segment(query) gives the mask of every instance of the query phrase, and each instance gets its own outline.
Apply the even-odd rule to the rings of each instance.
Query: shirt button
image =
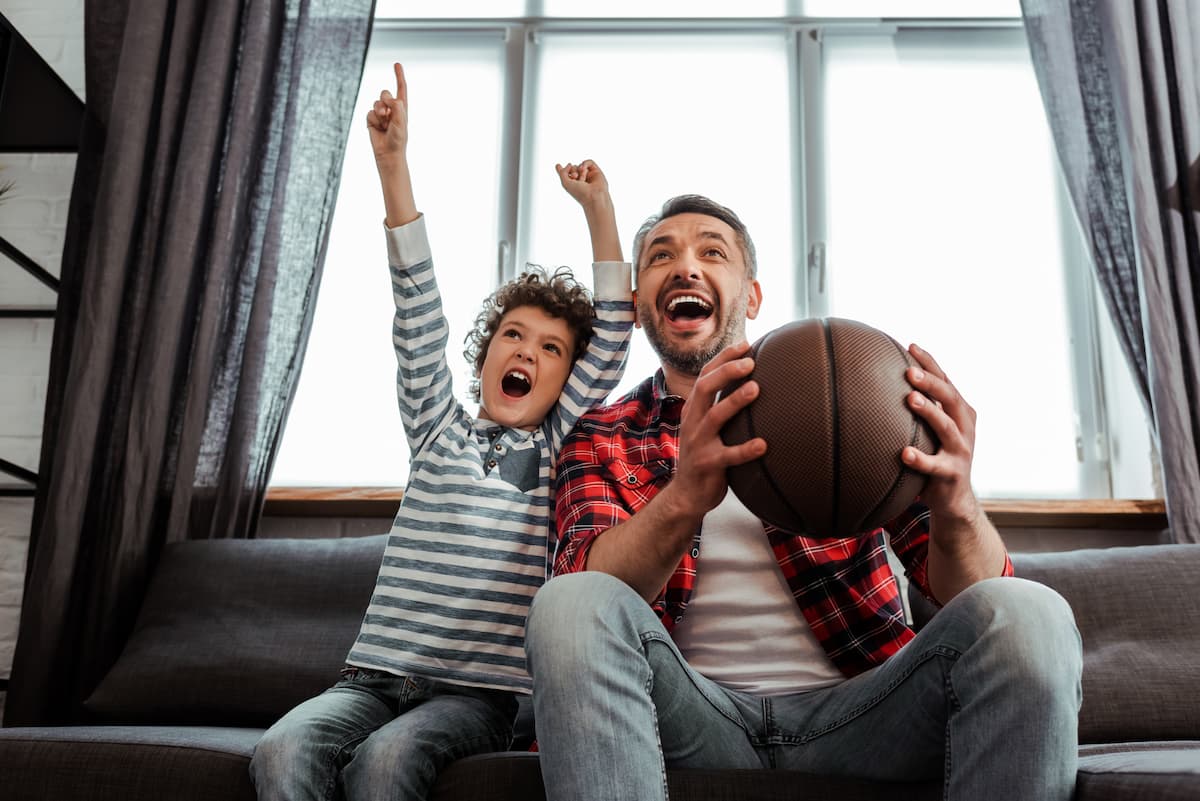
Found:
[[[674,618],[674,622],[675,624],[679,624],[682,620],[683,619],[682,615],[681,615]]]
[[[496,460],[492,459],[487,462],[487,466],[490,468],[494,468],[497,464]]]
[[[691,554],[692,558],[698,558],[699,554],[699,547],[695,547],[691,550]]]
[[[502,450],[502,444],[498,443],[494,445],[494,449],[498,452]]]
[[[633,475],[627,475],[626,481],[628,484],[633,485],[637,483],[637,477]]]

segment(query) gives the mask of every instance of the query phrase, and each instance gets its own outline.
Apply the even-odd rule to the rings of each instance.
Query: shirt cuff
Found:
[[[596,299],[609,300],[630,300],[632,292],[631,284],[632,268],[631,263],[616,261],[600,261],[593,263],[593,277],[594,295]]]
[[[386,236],[389,266],[400,269],[409,268],[431,259],[431,254],[426,231],[424,214],[409,223],[392,228],[384,226]]]

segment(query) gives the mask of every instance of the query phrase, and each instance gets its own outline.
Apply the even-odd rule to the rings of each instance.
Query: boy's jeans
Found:
[[[592,571],[552,579],[535,598],[525,632],[542,766],[549,801],[652,801],[666,798],[665,768],[778,768],[883,781],[944,780],[944,798],[959,801],[994,799],[1065,801],[1073,794],[1077,756],[1077,718],[1081,697],[1081,646],[1070,608],[1058,594],[1039,584],[1009,577],[978,582],[946,605],[912,642],[882,665],[833,687],[795,695],[760,697],[726,690],[689,669],[650,606],[619,579]]]
[[[347,668],[341,681],[326,692],[297,706],[270,728],[256,747],[249,770],[260,801],[324,801],[340,797],[339,784],[347,801],[423,801],[429,795],[439,771],[454,760],[474,754],[506,749],[511,737],[517,700],[508,692],[450,685],[359,668]]]

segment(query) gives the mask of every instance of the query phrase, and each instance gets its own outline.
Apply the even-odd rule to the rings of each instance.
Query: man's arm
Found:
[[[927,571],[930,589],[937,600],[944,604],[968,586],[983,579],[1002,575],[1010,570],[1005,547],[997,531],[984,512],[971,487],[970,476],[975,440],[976,412],[962,397],[932,356],[914,344],[908,349],[920,366],[908,368],[907,378],[916,390],[908,395],[909,406],[929,424],[942,443],[937,453],[930,456],[910,446],[903,449],[901,457],[905,464],[930,477],[921,497],[931,512]]]
[[[766,442],[759,437],[735,446],[726,446],[719,436],[722,425],[757,396],[758,384],[748,380],[738,391],[717,401],[718,391],[753,371],[753,360],[747,357],[748,342],[726,348],[702,370],[684,407],[680,425],[678,456],[674,478],[643,508],[627,520],[595,536],[586,555],[586,569],[606,572],[623,580],[648,601],[654,600],[675,570],[707,512],[721,503],[727,491],[726,468],[760,457],[766,450]],[[558,503],[571,502],[560,496]]]

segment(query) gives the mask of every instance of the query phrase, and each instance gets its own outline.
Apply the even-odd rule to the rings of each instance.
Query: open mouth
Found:
[[[516,370],[511,370],[502,378],[501,385],[501,389],[506,396],[514,397],[518,398],[523,397],[531,391],[531,382],[529,377],[520,371]]]
[[[666,305],[665,312],[667,319],[674,323],[689,323],[702,321],[712,316],[713,312],[713,305],[702,297],[692,294],[683,294],[672,298]]]

